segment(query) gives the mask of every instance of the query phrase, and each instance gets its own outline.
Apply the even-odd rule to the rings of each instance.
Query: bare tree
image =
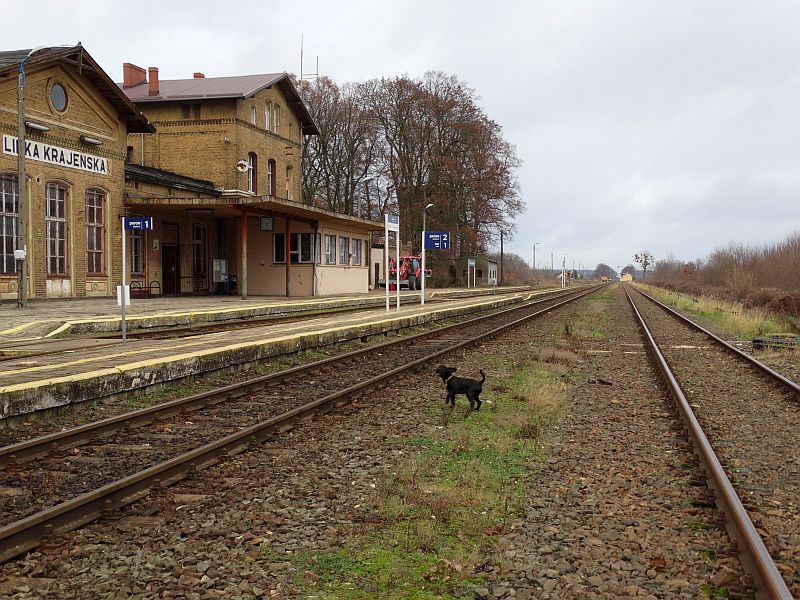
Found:
[[[646,279],[646,275],[648,266],[652,264],[654,260],[652,253],[647,250],[643,250],[643,251],[636,253],[633,257],[636,263],[637,263],[642,267],[643,271],[643,278]]]
[[[363,214],[372,218],[380,217],[383,211],[396,208],[400,215],[402,239],[411,240],[416,251],[421,245],[422,209],[430,202],[435,206],[427,212],[429,228],[450,230],[454,255],[485,253],[502,230],[507,237],[515,231],[514,219],[523,209],[516,173],[520,163],[514,147],[503,139],[501,128],[481,111],[476,93],[454,77],[438,72],[430,72],[422,79],[399,77],[339,87],[324,77],[317,85],[302,83],[302,91],[320,131],[318,138],[309,140],[304,157],[303,191],[305,200],[338,212],[351,213],[359,202],[364,206]]]

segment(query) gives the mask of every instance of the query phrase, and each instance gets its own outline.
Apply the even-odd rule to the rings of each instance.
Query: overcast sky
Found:
[[[516,221],[517,231],[504,248],[531,261],[535,241],[537,263],[556,263],[622,266],[632,262],[632,253],[648,248],[658,260],[671,253],[684,260],[704,257],[715,248],[735,241],[753,245],[780,240],[800,227],[800,2],[793,0],[724,1],[718,0],[541,1],[405,0],[300,0],[295,2],[159,1],[120,2],[41,0],[4,3],[4,49],[9,50],[81,42],[115,81],[122,81],[122,62],[159,67],[161,79],[189,78],[197,70],[209,77],[300,70],[301,35],[305,48],[304,73],[319,72],[339,83],[400,75],[421,76],[430,69],[452,74],[476,91],[487,115],[498,123],[524,163],[517,174],[526,210]]]

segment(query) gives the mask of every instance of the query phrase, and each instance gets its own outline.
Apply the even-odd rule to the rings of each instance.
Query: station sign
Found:
[[[26,160],[38,161],[63,167],[86,171],[100,175],[108,175],[108,162],[106,158],[31,140],[25,140],[25,156]],[[18,156],[18,138],[14,136],[3,134],[2,139],[2,150],[5,155]]]
[[[429,249],[450,250],[450,236],[449,232],[444,232],[426,231],[425,234],[424,245],[425,249]]]
[[[123,217],[124,225],[124,229],[129,230],[153,230],[153,217]]]
[[[399,215],[385,214],[385,228],[389,231],[399,232]]]

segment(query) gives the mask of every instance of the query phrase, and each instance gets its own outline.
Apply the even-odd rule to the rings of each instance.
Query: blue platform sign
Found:
[[[153,230],[153,217],[124,217],[124,229],[129,230]]]
[[[442,232],[426,231],[424,243],[425,249],[432,249],[449,250],[450,246],[450,236],[449,232]]]

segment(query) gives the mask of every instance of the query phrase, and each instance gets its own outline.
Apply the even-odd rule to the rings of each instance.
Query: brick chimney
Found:
[[[147,82],[146,70],[131,63],[123,63],[123,89],[125,89],[145,83]]]
[[[200,79],[205,78],[205,75],[202,73],[200,72],[196,72],[193,74],[193,78],[196,79]]]
[[[153,96],[159,96],[159,88],[158,67],[148,67],[149,79],[149,86],[148,95]]]

